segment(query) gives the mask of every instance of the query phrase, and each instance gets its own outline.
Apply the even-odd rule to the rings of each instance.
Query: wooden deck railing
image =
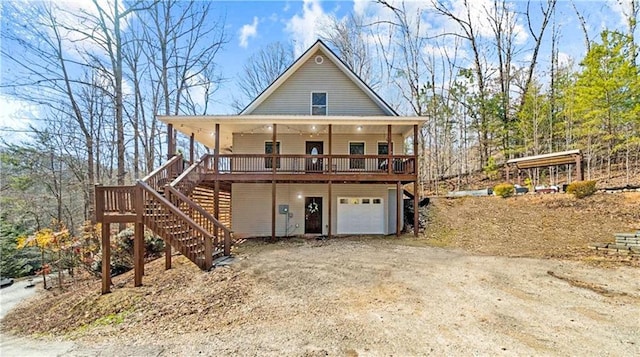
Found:
[[[135,186],[108,186],[96,185],[95,188],[96,214],[97,221],[102,222],[105,220],[105,215],[111,215],[130,216],[135,215],[135,200],[136,190]]]
[[[194,163],[187,168],[169,184],[172,187],[184,195],[187,196],[203,181],[210,166],[210,161],[212,161],[212,155],[205,154],[200,160]]]
[[[170,183],[176,177],[183,172],[184,165],[184,161],[181,155],[176,155],[169,160],[161,166],[142,179],[143,183],[144,182],[153,189],[157,191],[162,189],[165,185]]]
[[[231,154],[227,155],[221,155],[218,167],[220,174],[271,173],[274,163],[276,168],[276,173],[300,174],[311,173],[329,174],[333,173],[348,174],[416,174],[415,156],[409,155],[289,155],[285,154],[274,157],[268,154]],[[209,172],[213,171],[213,160],[210,160]],[[392,165],[390,171],[388,165],[389,158],[391,158]]]

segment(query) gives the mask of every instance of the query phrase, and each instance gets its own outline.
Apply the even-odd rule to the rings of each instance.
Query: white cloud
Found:
[[[557,57],[558,55],[558,65],[561,67],[565,67],[569,66],[573,64],[573,59],[571,55],[567,53],[563,52],[558,52]]]
[[[298,56],[315,42],[323,28],[324,24],[328,23],[329,17],[324,11],[319,0],[304,0],[302,14],[295,14],[286,24],[286,31],[289,32],[295,44],[295,55]]]
[[[355,14],[359,16],[365,16],[370,8],[370,6],[372,2],[368,0],[354,0],[354,2],[353,9]]]
[[[206,103],[206,90],[205,85],[209,82],[207,78],[201,73],[195,75],[190,71],[188,71],[187,75],[189,79],[188,79],[187,83],[189,87],[188,88],[189,95],[192,99],[196,105],[203,107]]]
[[[257,17],[253,17],[253,24],[244,24],[240,30],[239,43],[240,47],[247,48],[248,46],[248,39],[257,37],[257,29],[259,21]]]

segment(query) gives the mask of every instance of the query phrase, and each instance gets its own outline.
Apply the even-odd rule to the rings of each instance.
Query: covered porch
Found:
[[[189,137],[189,157],[192,164],[198,166],[207,181],[212,182],[216,188],[222,182],[230,184],[239,183],[271,183],[271,237],[276,238],[276,221],[278,216],[277,187],[278,183],[321,183],[326,185],[329,215],[335,205],[332,201],[332,186],[350,183],[382,183],[395,185],[398,196],[395,201],[397,214],[395,234],[400,235],[400,228],[403,185],[412,184],[414,192],[418,192],[418,128],[421,122],[418,118],[404,118],[384,116],[349,116],[242,115],[238,116],[196,116],[158,117],[168,126],[169,154],[176,152],[176,136],[177,132]],[[302,142],[317,141],[323,144],[319,150],[305,152],[303,145],[298,147],[298,151],[282,153],[278,149],[260,153],[261,146],[246,147],[234,147],[234,143],[243,140],[267,141],[273,149],[279,146],[279,141],[289,139],[298,136]],[[346,149],[344,144],[366,135],[377,138],[377,154],[353,154]],[[195,141],[204,145],[213,152],[197,160],[194,154]],[[414,200],[414,222],[418,221],[418,200]],[[332,235],[332,221],[329,219],[328,236]],[[418,229],[413,232],[418,236]]]

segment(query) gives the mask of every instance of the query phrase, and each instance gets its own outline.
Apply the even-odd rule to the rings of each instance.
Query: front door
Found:
[[[315,156],[323,154],[323,141],[306,141],[306,154]],[[305,170],[308,172],[322,172],[323,168],[322,158],[316,158],[312,157],[306,159]]]
[[[320,234],[322,233],[322,197],[305,197],[305,233]]]
[[[383,155],[388,155],[389,153],[389,148],[387,142],[378,142],[377,154],[380,156]],[[388,166],[387,159],[385,158],[379,158],[378,161],[378,169],[383,171],[387,169],[387,164]],[[393,146],[391,151],[392,153],[393,151]]]

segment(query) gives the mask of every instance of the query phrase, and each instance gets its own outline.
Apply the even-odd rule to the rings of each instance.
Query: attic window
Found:
[[[311,115],[327,115],[327,92],[311,92]]]

